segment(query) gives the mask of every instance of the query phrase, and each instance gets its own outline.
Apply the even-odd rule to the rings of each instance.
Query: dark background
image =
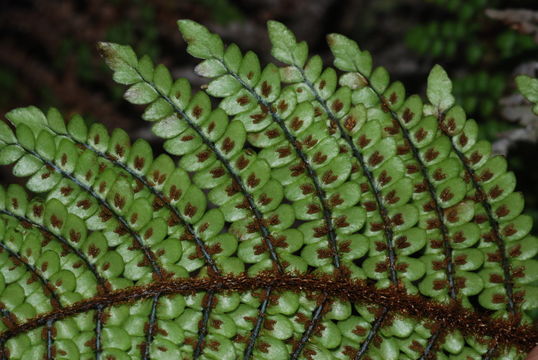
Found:
[[[495,143],[496,150],[507,154],[510,167],[517,174],[519,190],[525,193],[528,212],[538,219],[538,167],[536,162],[538,130],[538,117],[529,113],[529,106],[515,94],[514,75],[522,72],[537,76],[538,62],[538,28],[524,26],[517,17],[502,21],[490,19],[485,13],[486,8],[503,9],[514,8],[538,11],[537,0],[233,0],[5,0],[0,0],[0,117],[14,107],[36,105],[44,109],[56,105],[67,117],[76,113],[82,114],[90,121],[104,122],[109,128],[122,127],[134,137],[143,137],[160,146],[140,117],[141,109],[121,101],[122,89],[111,81],[111,75],[99,57],[95,46],[96,42],[104,40],[131,44],[139,54],[147,53],[157,62],[161,62],[170,68],[175,77],[187,77],[196,87],[203,83],[192,71],[196,62],[185,51],[185,45],[176,27],[176,19],[189,18],[200,22],[221,35],[226,42],[235,42],[244,49],[255,50],[264,61],[271,61],[265,23],[270,19],[282,21],[294,31],[299,39],[308,41],[312,53],[319,53],[331,64],[324,35],[331,32],[342,33],[358,41],[360,46],[371,51],[376,65],[385,65],[394,80],[403,80],[409,93],[422,93],[429,69],[436,63],[442,64],[454,80],[457,99],[482,126],[481,136]],[[0,183],[16,182],[6,169],[0,169]],[[525,138],[522,142],[514,134],[521,127],[525,127]]]

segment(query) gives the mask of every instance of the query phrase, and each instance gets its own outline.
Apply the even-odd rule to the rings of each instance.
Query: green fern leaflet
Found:
[[[402,82],[391,82],[386,69],[373,66],[371,55],[345,36],[330,34],[327,40],[334,56],[334,68],[326,66],[280,22],[268,22],[272,53],[280,65],[261,65],[257,55],[223,43],[221,38],[193,21],[181,20],[179,26],[191,55],[202,60],[195,71],[210,81],[196,92],[186,79],[173,79],[167,68],[121,44],[98,44],[116,82],[127,86],[125,100],[146,106],[142,117],[163,140],[166,153],[156,156],[146,140],[133,140],[121,129],[108,130],[100,123],[87,124],[79,115],[66,121],[55,108],[45,112],[33,107],[14,109],[0,125],[0,163],[9,166],[16,177],[26,178],[26,190],[17,184],[0,187],[0,353],[2,359],[271,359],[521,359],[538,341],[532,322],[538,309],[538,245],[531,235],[532,221],[523,211],[523,195],[514,191],[516,182],[503,157],[491,155],[491,144],[477,139],[478,125],[455,103],[451,81],[441,67],[435,66],[428,77],[427,100],[406,93]]]

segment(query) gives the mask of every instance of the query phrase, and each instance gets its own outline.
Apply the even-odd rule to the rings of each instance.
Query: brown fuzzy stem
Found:
[[[427,319],[436,323],[445,324],[447,331],[460,330],[464,335],[480,337],[496,337],[500,346],[513,346],[522,351],[529,351],[538,344],[538,332],[531,326],[518,324],[512,321],[501,319],[494,319],[486,314],[472,311],[455,302],[451,304],[441,304],[423,296],[406,294],[404,288],[392,286],[386,289],[378,289],[360,280],[343,280],[328,276],[322,277],[310,275],[281,274],[272,272],[267,272],[254,277],[243,275],[233,275],[205,278],[187,278],[158,281],[148,285],[131,287],[77,302],[70,306],[41,315],[0,333],[0,342],[4,342],[17,335],[45,325],[49,321],[56,321],[102,307],[108,307],[130,302],[147,299],[157,295],[190,294],[202,291],[225,292],[244,292],[272,286],[273,289],[280,290],[319,292],[324,293],[331,297],[350,301],[354,303],[376,304],[390,309],[395,312],[418,319]]]

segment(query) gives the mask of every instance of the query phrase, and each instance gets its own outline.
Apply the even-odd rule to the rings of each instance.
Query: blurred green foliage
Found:
[[[242,13],[231,1],[225,0],[188,0],[191,2],[196,2],[205,6],[211,10],[213,19],[216,22],[220,24],[225,25],[245,18],[245,14]]]
[[[428,21],[412,27],[406,34],[406,44],[424,58],[433,61],[444,61],[454,77],[454,92],[458,101],[470,115],[486,125],[481,127],[483,137],[491,141],[495,140],[499,133],[514,126],[500,120],[498,116],[499,101],[512,81],[512,71],[521,62],[535,60],[534,55],[538,54],[538,46],[531,36],[518,33],[501,22],[487,18],[485,12],[486,8],[503,8],[507,6],[526,5],[525,1],[503,0],[429,0]]]
[[[478,65],[488,56],[494,55],[497,61],[516,56],[536,46],[531,36],[520,34],[513,30],[504,28],[502,24],[498,27],[492,26],[494,22],[485,18],[484,12],[486,8],[495,8],[501,6],[509,5],[514,1],[508,0],[435,0],[430,1],[434,7],[428,22],[414,27],[406,34],[406,41],[409,47],[424,56],[436,59],[441,58],[461,61],[463,56],[468,65]]]
[[[464,107],[466,111],[484,118],[490,117],[498,105],[498,100],[504,92],[506,85],[506,79],[501,74],[497,73],[492,75],[485,71],[477,71],[458,78],[454,80],[454,93],[459,103]]]

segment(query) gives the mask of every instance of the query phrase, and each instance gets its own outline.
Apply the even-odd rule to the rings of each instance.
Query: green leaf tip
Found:
[[[136,56],[131,46],[118,44],[109,42],[99,42],[97,45],[99,52],[109,67],[114,70],[119,70],[123,67],[126,66],[137,67],[137,62]]]
[[[38,108],[34,106],[27,107],[14,109],[8,112],[5,116],[12,124],[16,126],[20,124],[24,124],[32,128],[41,128],[47,121],[45,114]]]
[[[426,90],[428,99],[433,105],[437,107],[439,111],[445,111],[455,104],[455,99],[452,93],[452,82],[444,69],[440,65],[436,64],[429,73],[427,81],[427,90]]]
[[[357,43],[342,34],[332,33],[327,36],[327,42],[335,59],[334,60],[334,64],[339,70],[350,72],[357,72],[364,76],[370,76],[372,69],[372,60],[368,51],[361,51]]]
[[[308,45],[304,42],[297,43],[296,38],[292,31],[285,26],[284,24],[273,20],[267,21],[267,26],[270,40],[272,44],[271,52],[274,57],[286,64],[294,65],[300,68],[304,67],[308,54]]]
[[[203,59],[209,59],[211,58],[222,59],[224,51],[224,47],[220,36],[212,33],[204,26],[192,20],[184,19],[177,22],[180,31],[184,39],[188,43],[187,52],[195,57]]]
[[[5,143],[13,143],[16,139],[14,134],[12,130],[9,126],[9,125],[3,122],[0,122],[0,141],[4,142]]]

